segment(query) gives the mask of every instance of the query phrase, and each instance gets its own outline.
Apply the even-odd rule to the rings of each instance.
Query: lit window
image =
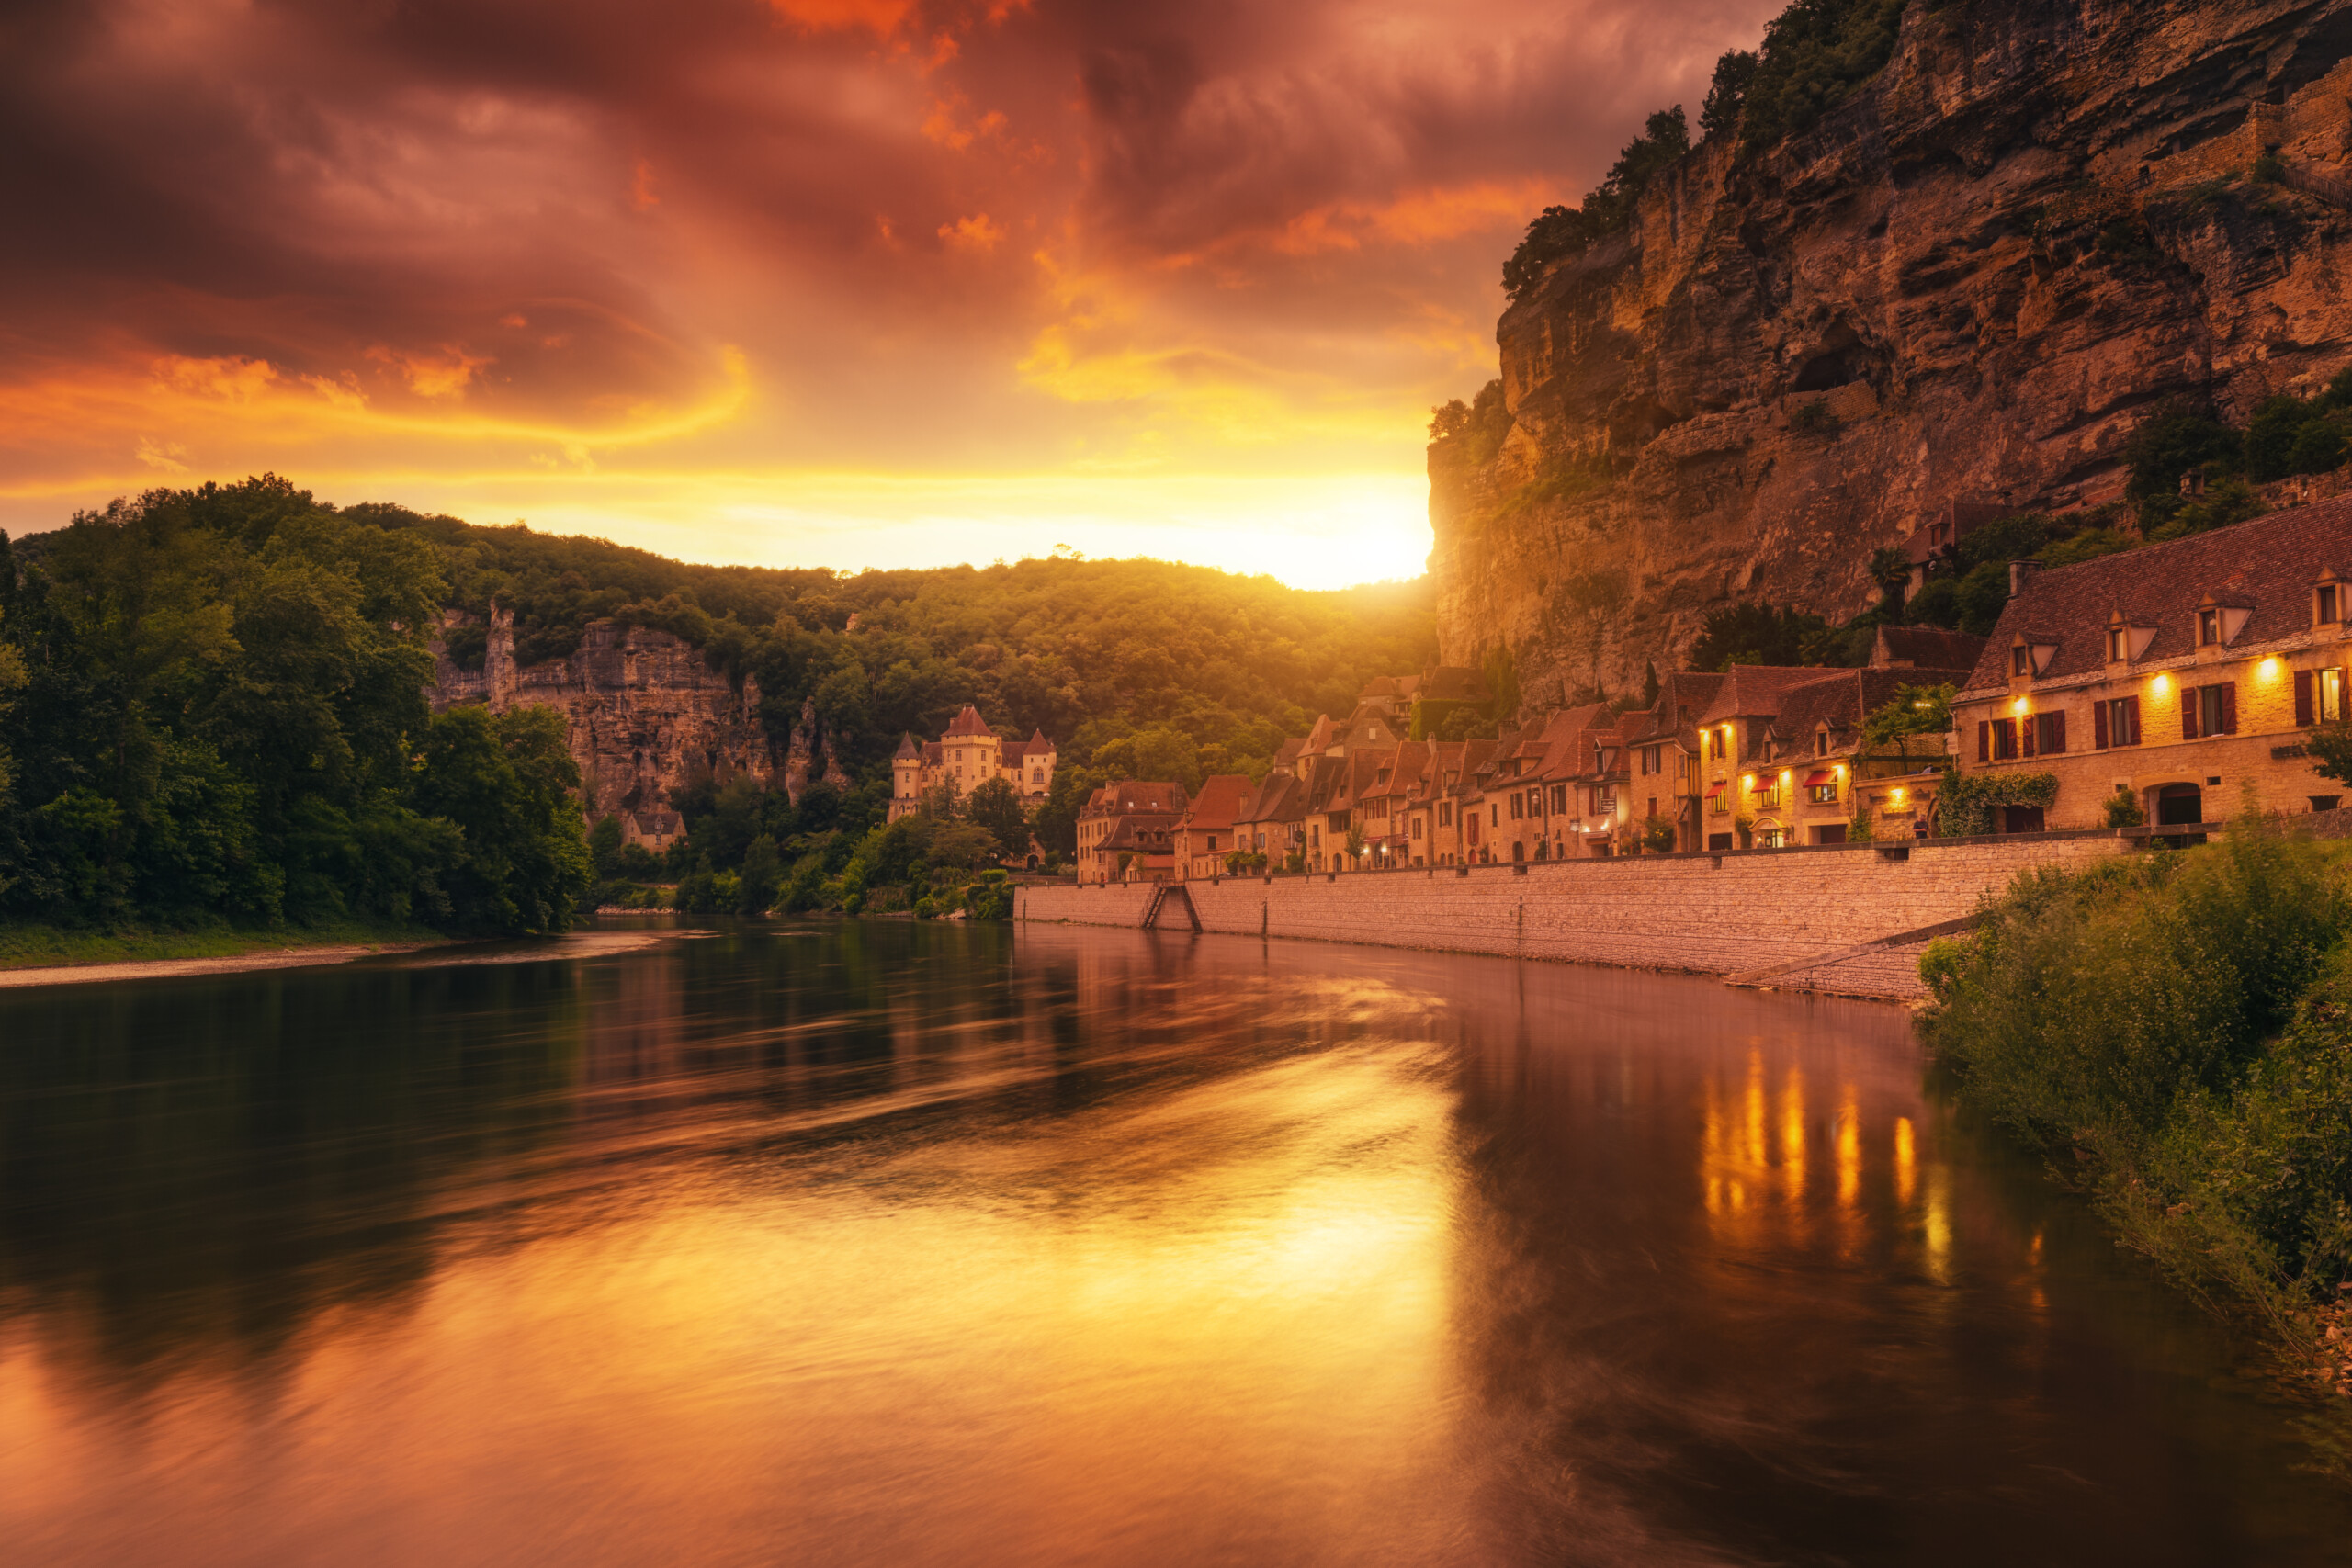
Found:
[[[2199,641],[2200,645],[2211,646],[2221,642],[2221,612],[2217,609],[2207,609],[2199,611]]]
[[[2022,645],[2012,649],[2012,675],[2025,676],[2032,674],[2030,649]]]
[[[2345,671],[2340,668],[2326,668],[2318,672],[2319,716],[2321,722],[2335,722],[2345,717]]]

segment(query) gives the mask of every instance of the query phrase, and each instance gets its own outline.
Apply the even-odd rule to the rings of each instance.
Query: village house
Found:
[[[1284,743],[1294,754],[1286,760],[1278,754],[1276,766],[1235,811],[1236,845],[1250,853],[1265,855],[1268,871],[1303,870],[1306,790],[1295,769],[1296,740]]]
[[[1176,880],[1211,879],[1227,874],[1227,857],[1241,850],[1238,817],[1254,791],[1250,780],[1244,774],[1218,774],[1205,778],[1175,829],[1174,866]]]
[[[686,836],[682,818],[674,812],[662,809],[619,813],[623,846],[637,845],[656,855],[663,854],[675,843],[684,841]]]
[[[1736,665],[1725,672],[1715,697],[1698,719],[1704,850],[1777,848],[1795,841],[1792,829],[1793,804],[1799,788],[1790,743],[1775,735],[1773,726],[1791,690],[1825,678],[1823,668]]]
[[[1819,678],[1789,690],[1769,728],[1786,804],[1780,823],[1784,843],[1820,845],[1848,842],[1860,822],[1872,839],[1925,837],[1933,818],[1938,784],[1947,757],[1942,735],[1915,736],[1901,748],[1875,753],[1864,750],[1860,734],[1863,719],[1896,699],[1900,687],[1961,684],[1969,677],[1965,670],[1871,668],[1815,672]]]
[[[1489,759],[1497,742],[1481,740],[1430,742],[1430,759],[1408,807],[1408,836],[1412,847],[1409,863],[1435,866],[1464,864],[1463,849],[1464,784]]]
[[[2352,621],[2352,501],[2333,501],[2076,565],[2043,570],[2020,562],[2012,568],[2011,595],[1954,708],[1963,773],[1993,780],[2049,774],[2054,796],[2004,803],[1992,826],[2006,832],[2100,825],[2109,799],[2120,794],[2156,825],[2182,826],[2236,815],[2245,790],[2261,809],[2290,812],[2336,808],[2347,792],[2313,771],[2302,740],[2312,728],[2344,716]]]
[[[1102,883],[1170,880],[1174,874],[1175,830],[1188,806],[1186,792],[1179,783],[1123,780],[1095,789],[1080,810],[1076,826],[1076,862],[1080,883]]]
[[[972,705],[967,705],[947,727],[940,740],[921,744],[906,734],[892,761],[893,791],[886,819],[894,821],[919,808],[924,796],[943,784],[952,784],[959,798],[967,798],[980,784],[1001,777],[1013,785],[1026,809],[1033,810],[1049,796],[1057,758],[1056,745],[1037,729],[1028,742],[1007,742],[999,738]]]

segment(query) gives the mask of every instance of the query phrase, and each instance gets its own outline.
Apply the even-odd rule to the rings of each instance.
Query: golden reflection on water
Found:
[[[1896,1013],[1607,971],[1126,933],[841,926],[679,942],[518,970],[422,966],[51,1007],[41,1019],[74,1053],[0,1059],[0,1144],[44,1178],[0,1204],[0,1529],[15,1563],[1291,1562],[1989,1562],[2018,1542],[2166,1563],[2177,1541],[2224,1539],[2162,1526],[2198,1489],[2153,1490],[2145,1441],[2188,1405],[2120,1404],[2111,1389],[2035,1426],[2064,1276],[2043,1244],[1948,1158]],[[2117,1358],[2075,1329],[2068,1354]]]

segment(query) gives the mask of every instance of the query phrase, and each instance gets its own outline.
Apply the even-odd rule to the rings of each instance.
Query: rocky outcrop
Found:
[[[603,619],[590,623],[571,657],[518,668],[514,660],[513,614],[492,607],[482,671],[470,672],[450,662],[442,645],[435,644],[436,679],[431,700],[436,711],[463,703],[483,703],[498,713],[523,703],[560,708],[568,718],[571,753],[580,766],[588,818],[671,809],[671,794],[698,771],[724,779],[741,774],[765,784],[775,773],[769,742],[760,721],[760,690],[748,677],[739,691],[689,644],[667,632]]]
[[[2120,497],[2122,446],[2143,408],[2171,394],[2210,397],[2235,418],[2275,390],[2308,390],[2352,359],[2352,219],[2328,195],[2352,177],[2352,0],[1984,0],[1907,13],[1894,59],[1867,87],[1804,135],[1743,158],[1716,138],[1650,188],[1630,233],[1555,266],[1502,317],[1498,333],[1510,433],[1484,463],[1432,447],[1430,502],[1442,662],[1476,665],[1499,643],[1514,653],[1527,699],[1548,704],[1586,684],[1637,692],[1646,659],[1665,667],[1688,650],[1707,612],[1740,597],[1795,604],[1842,619],[1872,602],[1867,558],[1955,500],[2064,511]],[[2277,148],[2292,183],[2256,183],[2245,174],[2264,148]]]

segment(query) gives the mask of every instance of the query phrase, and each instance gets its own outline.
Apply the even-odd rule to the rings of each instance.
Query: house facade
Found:
[[[1204,779],[1198,794],[1193,796],[1176,828],[1174,842],[1174,874],[1177,880],[1206,879],[1227,874],[1226,857],[1242,850],[1237,818],[1255,790],[1246,774],[1220,774]]]
[[[1177,783],[1123,780],[1097,788],[1082,807],[1076,824],[1076,870],[1080,882],[1098,883],[1169,880],[1173,878],[1176,858],[1176,829],[1190,805],[1183,786]]]
[[[1989,779],[2048,773],[2057,785],[2048,802],[2001,804],[1993,827],[2007,831],[2100,826],[2109,798],[2123,795],[2155,826],[2185,826],[2235,816],[2248,794],[2259,809],[2294,814],[2342,806],[2347,790],[2314,772],[2303,742],[2312,728],[2345,716],[2352,659],[2352,501],[2333,501],[2072,566],[2041,570],[2022,562],[2012,568],[2011,595],[1954,708],[1962,771]]]
[[[950,723],[938,741],[923,743],[907,734],[892,759],[893,791],[887,819],[894,820],[919,808],[923,796],[943,784],[953,784],[959,797],[967,798],[980,784],[1001,778],[1012,784],[1026,809],[1033,810],[1049,796],[1057,759],[1056,745],[1038,729],[1026,743],[1000,739],[973,706],[967,704]]]

